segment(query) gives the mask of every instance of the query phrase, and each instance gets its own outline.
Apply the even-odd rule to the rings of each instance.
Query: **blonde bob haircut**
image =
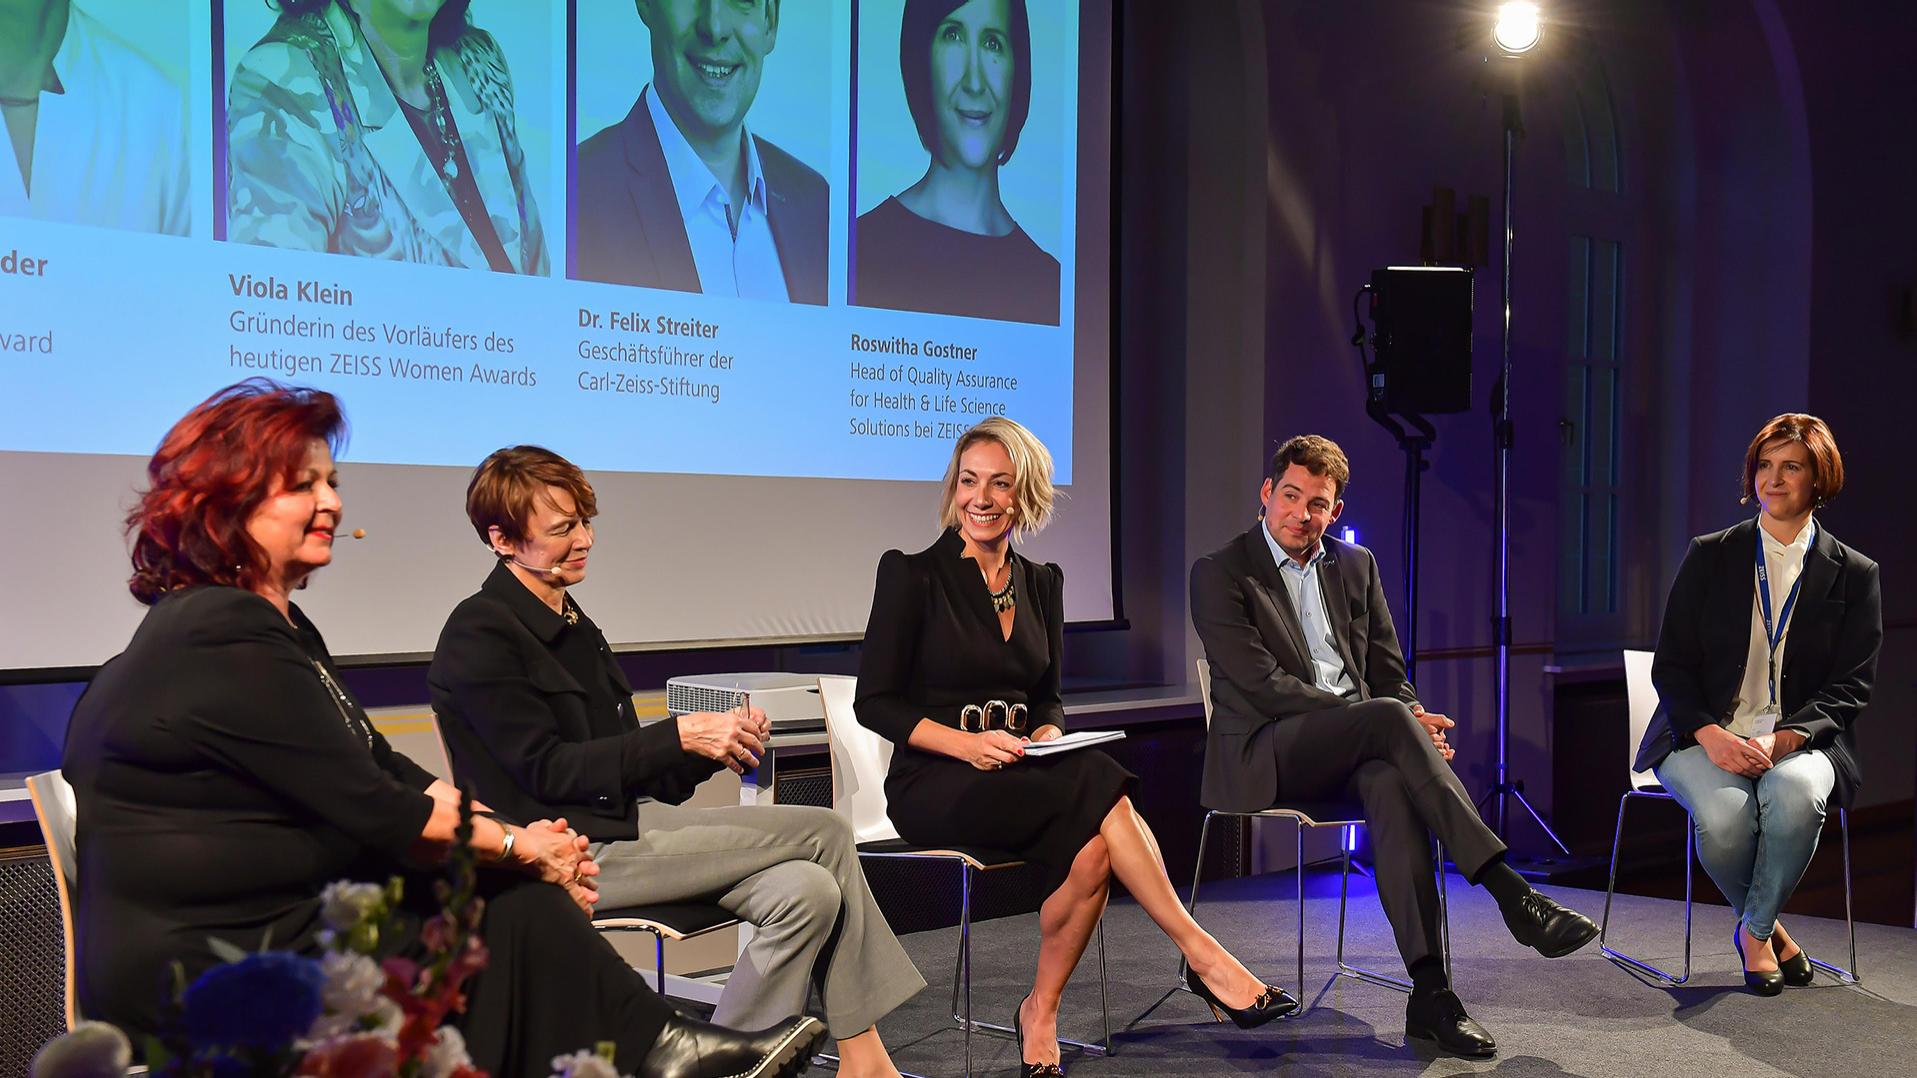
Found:
[[[940,523],[942,528],[951,528],[959,524],[959,512],[955,504],[961,457],[972,446],[983,441],[995,441],[1003,447],[1011,461],[1013,473],[1013,500],[1011,508],[1015,537],[1022,539],[1041,530],[1047,524],[1058,495],[1052,481],[1053,459],[1045,445],[1024,426],[1008,418],[995,416],[984,419],[965,432],[956,443],[941,486]]]

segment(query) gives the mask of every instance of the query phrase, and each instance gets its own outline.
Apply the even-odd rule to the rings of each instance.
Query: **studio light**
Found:
[[[1505,53],[1515,55],[1524,53],[1536,46],[1541,36],[1541,19],[1539,7],[1536,3],[1513,1],[1499,5],[1493,33],[1494,43]]]

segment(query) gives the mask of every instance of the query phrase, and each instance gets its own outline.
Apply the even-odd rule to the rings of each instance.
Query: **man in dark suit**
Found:
[[[581,144],[577,153],[573,276],[577,278],[681,291],[823,305],[826,301],[828,185],[819,173],[746,128],[745,118],[757,94],[764,61],[776,42],[780,0],[715,5],[692,0],[638,0],[638,13],[650,33],[653,78],[622,122],[600,131]]]
[[[1321,436],[1292,437],[1275,453],[1261,489],[1262,519],[1246,533],[1193,565],[1190,584],[1193,618],[1210,664],[1213,706],[1201,793],[1206,807],[1251,812],[1283,803],[1359,800],[1375,854],[1379,895],[1414,985],[1406,1016],[1406,1037],[1434,1040],[1447,1051],[1480,1058],[1495,1053],[1495,1041],[1466,1012],[1448,982],[1439,946],[1437,893],[1431,869],[1431,837],[1441,839],[1463,875],[1492,892],[1515,939],[1552,958],[1572,953],[1597,935],[1595,924],[1534,890],[1504,862],[1505,846],[1484,824],[1450,765],[1449,718],[1424,709],[1408,679],[1372,552],[1324,534],[1341,513],[1350,467],[1339,446]]]

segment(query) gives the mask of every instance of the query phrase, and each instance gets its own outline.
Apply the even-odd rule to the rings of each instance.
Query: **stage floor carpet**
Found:
[[[1085,1078],[1181,1075],[1442,1075],[1476,1073],[1634,1078],[1668,1075],[1734,1075],[1741,1077],[1917,1074],[1917,931],[1859,923],[1858,946],[1864,984],[1845,988],[1819,970],[1817,984],[1765,999],[1744,991],[1731,941],[1732,919],[1727,906],[1697,905],[1692,978],[1679,988],[1645,984],[1606,960],[1595,942],[1574,956],[1549,961],[1512,942],[1489,895],[1449,876],[1455,986],[1470,1012],[1499,1042],[1496,1059],[1469,1062],[1405,1044],[1402,993],[1346,977],[1333,981],[1338,879],[1335,869],[1307,873],[1306,1013],[1250,1032],[1214,1023],[1204,1003],[1181,991],[1162,1001],[1176,968],[1177,951],[1134,902],[1115,902],[1107,914],[1110,993],[1117,1054],[1106,1058],[1065,1054],[1068,1073]],[[1292,873],[1205,884],[1198,919],[1257,974],[1294,991],[1296,952]],[[880,1025],[901,1069],[936,1078],[963,1073],[961,1035],[946,1020],[957,931],[950,929],[908,935],[905,943],[929,987]],[[981,922],[974,927],[973,997],[979,1018],[1010,1025],[1011,1011],[1030,984],[1038,941],[1037,914]],[[1669,970],[1681,967],[1683,912],[1680,902],[1619,895],[1613,910],[1611,944]],[[1353,873],[1346,960],[1400,977],[1403,973],[1370,880]],[[1070,1038],[1097,1040],[1099,1023],[1095,951],[1089,951],[1066,992],[1060,1031]],[[1841,966],[1849,959],[1843,922],[1797,917],[1784,920],[1811,955]],[[1010,1040],[975,1035],[973,1074],[1017,1074],[1017,1054]],[[1601,914],[1603,893],[1559,888],[1551,894],[1595,919]]]

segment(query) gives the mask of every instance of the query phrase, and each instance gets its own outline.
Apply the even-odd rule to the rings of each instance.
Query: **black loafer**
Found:
[[[666,1024],[637,1071],[637,1078],[791,1078],[806,1069],[814,1050],[825,1036],[826,1028],[817,1018],[799,1017],[759,1032],[740,1032],[674,1015]]]
[[[1469,1017],[1455,993],[1447,989],[1428,993],[1413,993],[1407,1007],[1405,1023],[1406,1040],[1420,1040],[1433,1042],[1444,1052],[1467,1058],[1488,1058],[1496,1054],[1496,1040],[1478,1023]]]
[[[1547,958],[1558,958],[1575,952],[1597,938],[1599,927],[1587,917],[1534,890],[1501,912],[1507,927],[1517,942],[1531,947]]]

